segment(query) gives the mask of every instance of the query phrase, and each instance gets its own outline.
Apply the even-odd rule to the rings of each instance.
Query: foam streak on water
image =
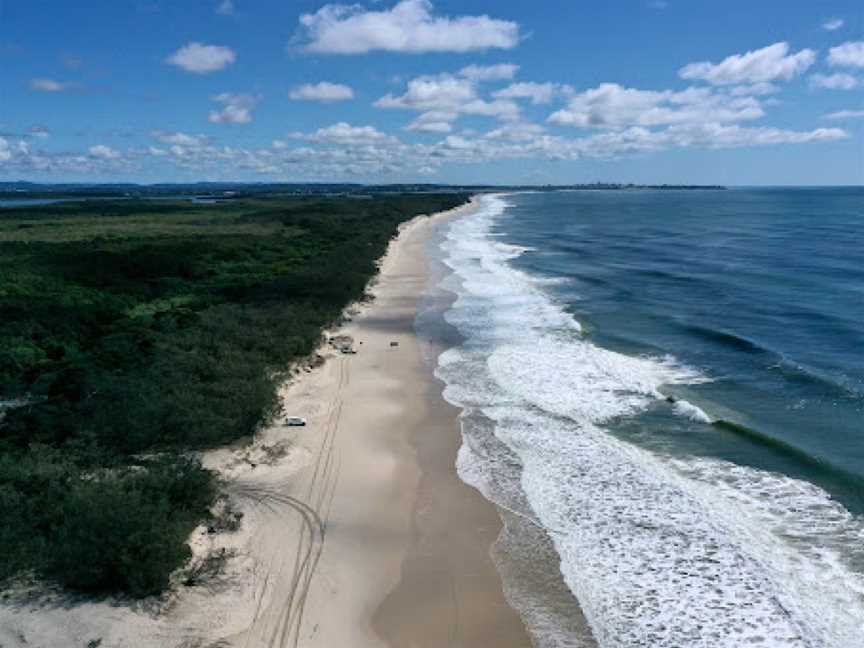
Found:
[[[603,429],[605,422],[638,414],[660,396],[662,385],[695,383],[705,378],[671,358],[632,357],[599,348],[583,338],[579,324],[542,290],[542,285],[507,264],[522,250],[497,242],[490,229],[507,205],[503,197],[487,196],[479,213],[452,222],[442,245],[445,262],[454,272],[444,285],[458,296],[445,318],[460,330],[466,342],[440,355],[437,373],[446,383],[445,398],[463,408],[463,431],[469,440],[471,420],[479,415],[494,423],[494,434],[521,463],[520,497],[496,492],[496,457],[467,448],[460,453],[459,474],[494,500],[527,501],[527,510],[513,512],[537,518],[560,555],[563,578],[583,609],[598,642],[605,647],[661,647],[818,646],[841,648],[860,645],[864,634],[864,576],[850,567],[864,541],[863,524],[813,485],[719,461],[664,458],[617,439]],[[694,419],[704,412],[682,403],[679,412]]]

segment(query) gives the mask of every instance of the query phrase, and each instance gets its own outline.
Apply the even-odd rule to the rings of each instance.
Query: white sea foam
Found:
[[[494,245],[496,249],[504,253],[507,258],[515,258],[527,252],[533,251],[534,248],[509,244],[500,242],[496,242]]]
[[[660,396],[660,386],[704,381],[699,373],[668,358],[635,358],[596,347],[581,336],[579,324],[528,277],[507,264],[517,252],[490,238],[490,227],[507,205],[501,197],[485,197],[480,213],[453,222],[442,245],[446,262],[455,272],[445,283],[458,297],[445,317],[464,334],[465,343],[440,355],[437,373],[446,382],[445,398],[463,407],[463,431],[467,443],[479,437],[470,430],[475,411],[494,422],[494,434],[521,463],[521,494],[496,473],[504,470],[492,444],[463,448],[459,458],[460,474],[492,498],[546,528],[561,559],[561,573],[583,609],[598,642],[605,647],[657,647],[819,646],[842,648],[861,645],[864,626],[864,526],[817,486],[721,461],[669,459],[619,440],[602,429],[605,422],[638,413]],[[703,411],[686,401],[676,402],[677,412],[692,418],[709,419]]]
[[[678,414],[693,421],[711,424],[713,420],[704,410],[686,400],[676,400],[673,406],[674,411]]]

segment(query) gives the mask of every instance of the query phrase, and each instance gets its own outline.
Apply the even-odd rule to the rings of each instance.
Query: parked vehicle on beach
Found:
[[[306,419],[301,417],[294,416],[290,416],[285,419],[285,424],[289,426],[306,426]]]

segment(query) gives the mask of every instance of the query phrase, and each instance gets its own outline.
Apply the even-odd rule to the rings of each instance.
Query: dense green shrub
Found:
[[[158,592],[167,587],[169,574],[188,558],[190,549],[184,544],[191,528],[204,517],[213,494],[212,481],[196,462],[182,460],[165,460],[133,470],[112,471],[71,480],[68,489],[59,501],[51,523],[50,551],[45,556],[44,572],[62,584],[84,591],[112,591],[121,589],[137,597]]]
[[[362,201],[345,198],[255,199],[204,206],[139,201],[95,202],[0,211],[0,401],[21,398],[28,404],[0,413],[0,581],[28,570],[83,591],[123,591],[139,597],[162,590],[189,553],[184,541],[206,513],[215,495],[213,477],[185,453],[249,436],[276,411],[279,374],[316,347],[323,328],[333,322],[347,303],[360,297],[399,223],[418,214],[448,209],[465,201],[465,196],[451,195],[390,195]]]

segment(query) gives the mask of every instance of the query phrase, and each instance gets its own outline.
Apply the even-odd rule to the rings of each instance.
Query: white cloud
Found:
[[[203,146],[208,143],[208,138],[203,135],[192,135],[181,132],[173,132],[158,130],[151,132],[151,135],[162,143],[170,144],[193,147],[198,147]]]
[[[517,69],[509,64],[467,67],[454,74],[418,77],[409,81],[401,94],[389,94],[376,101],[377,108],[411,110],[415,118],[404,130],[429,134],[421,140],[408,143],[371,125],[356,126],[343,121],[311,132],[298,132],[260,148],[217,145],[204,135],[162,130],[152,131],[153,145],[121,152],[99,143],[77,154],[44,152],[31,148],[39,142],[31,135],[17,135],[17,143],[0,137],[0,164],[5,172],[72,173],[89,176],[130,170],[143,159],[163,169],[171,166],[196,177],[255,175],[287,179],[380,178],[432,173],[450,163],[477,164],[500,160],[570,160],[582,158],[614,158],[684,148],[712,149],[830,142],[850,136],[842,128],[819,128],[799,131],[765,126],[747,127],[742,122],[762,117],[773,100],[761,98],[779,89],[767,79],[789,79],[803,63],[788,65],[788,49],[770,65],[762,55],[744,62],[745,55],[710,66],[703,77],[720,87],[699,86],[681,90],[644,90],[606,83],[576,94],[567,86],[551,83],[509,83]],[[516,98],[543,104],[555,98],[566,98],[566,106],[549,117],[549,123],[594,129],[581,136],[564,136],[524,119]],[[260,97],[246,94],[222,93],[211,98],[220,104],[210,115],[211,121],[222,123],[248,123]],[[463,115],[488,115],[500,121],[487,132],[453,129],[456,121]],[[311,85],[301,94],[323,100],[331,88],[325,83]],[[825,115],[826,119],[864,118],[863,110],[849,110]],[[495,93],[482,84],[487,81],[505,81]]]
[[[725,125],[712,123],[674,125],[664,130],[654,131],[641,127],[633,127],[620,131],[608,132],[586,138],[571,141],[567,146],[548,139],[540,141],[551,151],[570,157],[594,157],[611,158],[642,153],[647,153],[676,148],[690,148],[695,147],[717,149],[789,144],[800,144],[841,139],[847,137],[847,133],[840,129],[817,129],[810,131],[796,131],[764,127],[744,127],[737,125]]]
[[[340,122],[331,126],[319,129],[311,134],[292,133],[292,137],[322,144],[358,145],[384,142],[393,143],[397,141],[395,137],[384,133],[372,126],[353,126],[345,122]]]
[[[842,66],[864,68],[864,41],[850,41],[829,49],[828,63],[833,66]]]
[[[855,77],[849,74],[843,73],[836,73],[830,75],[814,74],[809,77],[810,86],[814,88],[818,88],[842,90],[851,90],[859,86],[859,80]]]
[[[29,84],[31,89],[36,91],[56,93],[65,91],[73,88],[76,84],[60,82],[52,79],[44,78],[32,78]]]
[[[456,113],[441,111],[430,111],[421,114],[405,128],[405,130],[419,132],[442,133],[450,133],[453,129],[452,122],[456,120],[458,116]]]
[[[351,99],[355,96],[352,88],[346,85],[327,82],[323,81],[316,84],[305,84],[295,88],[290,91],[289,96],[292,100],[305,101],[334,102],[342,101]]]
[[[221,2],[217,5],[216,9],[216,13],[223,15],[233,15],[235,11],[235,6],[233,0],[221,0]]]
[[[715,64],[707,61],[692,63],[680,68],[679,73],[680,78],[704,80],[714,85],[724,85],[769,82],[776,80],[788,80],[804,72],[815,62],[816,54],[813,50],[804,49],[794,54],[789,54],[789,44],[784,42],[779,42],[769,46],[742,54],[731,55],[719,63]]]
[[[452,131],[453,127],[451,123],[444,121],[430,121],[419,118],[410,123],[406,128],[407,131],[437,133],[448,133]]]
[[[79,153],[59,152],[49,152],[35,149],[25,140],[12,141],[0,137],[0,167],[16,173],[37,174],[69,173],[92,178],[96,174],[112,173],[118,170],[129,170],[134,168],[134,164],[129,155],[121,153],[103,144],[94,145]]]
[[[843,129],[817,129],[810,131],[796,131],[764,127],[746,127],[716,124],[678,124],[659,131],[637,126],[621,130],[603,132],[589,137],[570,139],[537,132],[531,137],[507,138],[494,131],[479,139],[451,136],[434,145],[430,151],[431,159],[440,163],[446,162],[481,163],[491,160],[510,159],[552,159],[605,158],[610,159],[677,148],[701,147],[714,149],[832,141],[849,136]]]
[[[472,151],[477,149],[477,143],[462,136],[456,135],[448,135],[440,144],[443,148],[461,151]]]
[[[498,139],[514,141],[530,141],[534,139],[545,132],[545,128],[538,124],[520,121],[506,124],[486,133],[483,137],[487,139]]]
[[[512,79],[518,70],[520,66],[512,64],[497,64],[488,66],[469,65],[463,68],[459,71],[459,75],[468,79],[475,81],[488,81],[507,80]]]
[[[864,119],[864,109],[860,110],[842,110],[830,113],[824,116],[825,119],[836,120],[859,119]]]
[[[199,177],[220,174],[236,177],[245,172],[267,177],[322,179],[385,177],[419,173],[432,173],[450,163],[478,164],[494,160],[570,160],[582,158],[614,158],[684,147],[725,148],[828,142],[849,136],[840,128],[822,128],[804,131],[710,123],[681,123],[658,129],[634,126],[619,130],[605,130],[587,137],[569,138],[546,134],[542,126],[525,122],[510,122],[482,135],[465,132],[449,135],[433,143],[408,144],[372,126],[356,126],[341,122],[310,133],[292,133],[291,138],[302,142],[296,146],[285,140],[275,140],[270,147],[242,148],[204,143],[200,146],[171,145],[130,150],[122,154],[104,145],[96,145],[83,154],[57,154],[31,150],[25,142],[12,142],[0,137],[0,164],[4,170],[26,171],[32,173],[72,173],[89,175],[128,171],[142,160],[150,158],[162,166],[168,164]],[[178,133],[159,132],[167,140]]]
[[[215,45],[207,45],[197,42],[191,42],[178,50],[165,61],[189,72],[200,74],[206,74],[221,70],[236,61],[236,53],[228,47]]]
[[[566,87],[560,84],[552,83],[518,82],[514,83],[503,89],[493,93],[493,96],[500,99],[514,99],[521,98],[530,99],[534,105],[548,103],[552,100],[554,96],[560,92],[566,91]]]
[[[90,146],[88,150],[89,155],[95,158],[99,158],[109,160],[119,159],[122,155],[113,149],[105,145],[100,144],[98,145]]]
[[[581,127],[610,128],[614,129],[635,126],[647,127],[687,123],[731,122],[757,119],[765,114],[758,99],[750,96],[733,97],[704,88],[690,88],[681,92],[667,91],[655,91],[626,88],[614,83],[606,83],[574,96],[565,108],[554,113],[548,119],[553,124]]]
[[[761,96],[775,93],[779,91],[779,88],[775,85],[765,82],[751,84],[734,86],[727,90],[731,96]]]
[[[259,101],[258,97],[246,94],[239,94],[226,92],[214,96],[210,99],[219,103],[223,104],[223,108],[211,111],[209,115],[209,121],[213,123],[232,124],[243,124],[252,122],[252,111]]]
[[[474,85],[470,80],[458,78],[446,74],[438,76],[422,76],[409,81],[406,92],[402,96],[395,97],[391,94],[387,94],[375,103],[376,107],[387,108],[404,108],[424,111],[433,110],[446,110],[465,104],[478,98]]]
[[[770,127],[742,127],[738,125],[704,124],[693,124],[680,127],[671,127],[668,132],[670,143],[679,146],[705,146],[709,148],[732,148],[765,145],[788,144],[834,141],[848,137],[846,131],[836,128],[818,128],[811,131],[795,131]]]
[[[830,141],[847,137],[847,133],[840,129],[817,129],[810,131],[796,131],[763,127],[747,128],[735,125],[709,124],[678,124],[658,130],[637,126],[615,131],[604,131],[587,137],[569,138],[546,134],[542,126],[525,122],[510,122],[483,135],[476,135],[467,131],[446,136],[434,143],[406,144],[371,127],[357,127],[341,124],[309,134],[293,134],[311,145],[291,149],[282,141],[267,154],[257,153],[259,169],[274,165],[280,168],[291,168],[293,176],[304,174],[328,178],[375,173],[404,173],[406,169],[426,169],[433,171],[451,163],[480,164],[494,160],[569,160],[583,158],[614,158],[684,147],[723,148]],[[358,137],[355,131],[365,128],[370,129],[365,136]],[[318,148],[315,143],[326,144]]]
[[[321,53],[344,54],[361,54],[376,50],[413,53],[432,52],[463,52],[493,48],[511,49],[519,42],[519,25],[514,22],[490,18],[486,15],[449,17],[433,15],[433,4],[428,0],[401,0],[392,9],[379,11],[368,10],[359,5],[326,4],[314,14],[303,14],[300,19],[307,51]]]
[[[834,31],[844,26],[845,22],[843,19],[835,17],[825,20],[821,25],[824,30],[830,31]]]
[[[426,119],[426,123],[439,122],[439,132],[443,132],[443,126],[440,122],[454,120],[461,114],[490,116],[505,120],[517,119],[520,113],[519,106],[512,101],[504,99],[484,100],[478,95],[475,82],[465,78],[443,74],[436,76],[426,76],[415,78],[408,82],[406,92],[400,96],[386,95],[374,103],[376,107],[388,109],[404,109],[417,111],[423,113],[438,113],[439,119]],[[441,119],[445,115],[450,115],[450,120]],[[417,124],[413,130],[421,130]]]
[[[276,139],[270,147],[254,148],[208,145],[197,148],[177,146],[134,149],[123,155],[109,149],[108,155],[44,153],[0,138],[0,167],[31,172],[97,174],[128,170],[139,161],[150,157],[158,165],[170,165],[199,177],[211,177],[214,173],[234,178],[245,172],[272,178],[306,178],[332,181],[341,178],[403,177],[419,173],[431,173],[451,163],[480,164],[495,160],[571,160],[583,158],[612,159],[673,149],[693,147],[715,149],[829,142],[848,137],[848,132],[838,128],[823,128],[806,131],[714,124],[680,124],[657,130],[637,126],[615,131],[603,131],[583,138],[567,138],[546,134],[538,124],[510,123],[480,136],[467,132],[445,137],[431,144],[407,144],[371,126],[356,126],[341,122],[311,133],[294,133],[291,137],[302,142],[296,145]]]

